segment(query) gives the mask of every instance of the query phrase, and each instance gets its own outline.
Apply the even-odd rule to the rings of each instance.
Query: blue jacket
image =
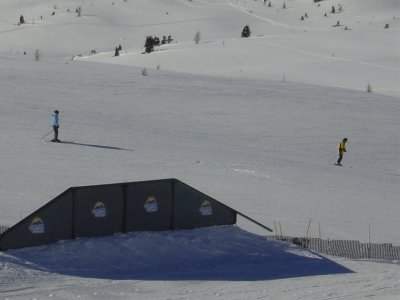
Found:
[[[58,114],[53,113],[51,118],[52,120],[52,126],[54,126],[58,127],[59,125],[59,118]]]

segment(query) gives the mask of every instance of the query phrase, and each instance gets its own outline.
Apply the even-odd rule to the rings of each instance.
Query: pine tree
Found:
[[[39,49],[36,49],[35,52],[35,60],[38,61],[40,60],[42,55]]]
[[[154,40],[152,36],[148,36],[146,37],[145,46],[145,51],[146,53],[150,53],[154,51]]]
[[[194,37],[194,40],[196,44],[199,44],[201,37],[200,33],[201,32],[197,31]]]
[[[250,36],[251,34],[251,32],[248,25],[247,25],[243,28],[241,36],[246,38]]]

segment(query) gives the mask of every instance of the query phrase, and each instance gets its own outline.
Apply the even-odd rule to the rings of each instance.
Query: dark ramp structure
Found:
[[[182,229],[191,229],[201,227],[236,224],[238,214],[239,215],[270,231],[270,229],[252,219],[176,179],[164,179],[158,180],[75,187],[70,188],[24,219],[4,232],[0,236],[0,250],[4,250],[43,245],[53,243],[60,240],[73,239],[77,237],[94,237],[111,235],[115,233],[137,231],[156,231]]]

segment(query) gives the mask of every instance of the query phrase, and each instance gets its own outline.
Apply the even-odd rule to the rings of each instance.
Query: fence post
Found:
[[[371,244],[371,238],[370,240],[371,236],[370,232],[371,234],[370,225],[369,223],[369,231],[368,246],[368,259],[370,259]]]
[[[318,223],[319,229],[319,239],[321,239],[321,229],[320,222]]]
[[[306,234],[306,240],[308,237],[308,235],[311,222],[311,217],[308,224],[308,226]]]

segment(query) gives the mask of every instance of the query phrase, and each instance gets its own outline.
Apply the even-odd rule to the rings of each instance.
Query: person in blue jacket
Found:
[[[54,138],[50,141],[55,142],[61,142],[58,138],[59,120],[59,111],[57,110],[55,110],[51,117],[52,121],[52,125],[54,132]]]

